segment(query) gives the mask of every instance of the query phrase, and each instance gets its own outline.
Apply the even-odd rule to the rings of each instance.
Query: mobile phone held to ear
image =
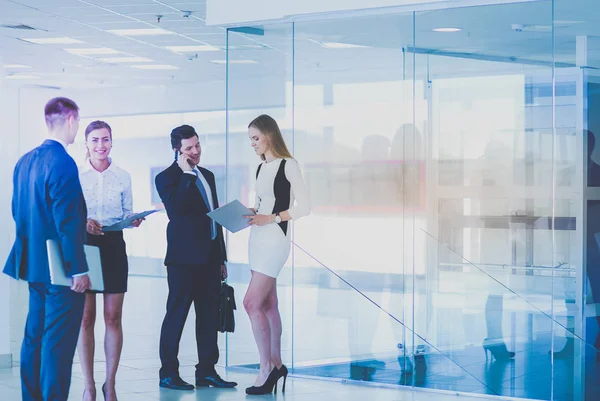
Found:
[[[183,154],[180,151],[176,150],[174,152],[174,157],[175,161],[177,161],[180,154]],[[194,163],[189,159],[187,159],[188,164],[189,164],[191,168],[195,167]]]

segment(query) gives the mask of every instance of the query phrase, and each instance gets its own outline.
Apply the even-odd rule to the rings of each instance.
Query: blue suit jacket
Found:
[[[167,253],[165,259],[165,265],[196,265],[208,263],[212,245],[211,234],[211,219],[207,216],[208,208],[196,184],[197,178],[193,175],[184,173],[175,161],[172,165],[157,175],[155,182],[157,190],[165,207],[169,220],[167,228]],[[214,174],[206,169],[199,166],[200,171],[209,184],[212,194],[213,207],[218,207],[218,202]],[[219,244],[221,253],[219,258],[222,265],[227,260],[222,227],[217,224],[217,240]]]
[[[60,143],[47,139],[43,144],[23,156],[16,165],[13,178],[14,191],[12,201],[12,212],[16,225],[16,239],[3,271],[11,277],[32,282],[50,284],[50,277],[46,241],[50,239],[57,240],[61,248],[67,276],[88,272],[84,251],[87,211],[80,183],[76,164]]]

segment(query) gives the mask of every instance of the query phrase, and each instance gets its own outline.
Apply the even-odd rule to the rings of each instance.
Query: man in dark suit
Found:
[[[224,381],[217,373],[214,367],[218,360],[218,301],[221,278],[225,278],[227,274],[225,265],[226,257],[222,228],[206,215],[218,206],[214,174],[199,166],[201,148],[195,129],[187,124],[174,129],[171,133],[171,143],[177,160],[155,178],[156,187],[164,205],[169,219],[167,230],[167,252],[165,260],[169,290],[166,314],[162,326],[160,342],[160,355],[162,366],[160,370],[160,387],[181,390],[193,390],[194,386],[184,381],[179,374],[178,350],[182,333],[191,304],[194,303],[196,318],[196,337],[198,357],[196,368],[196,386],[211,386],[223,388],[235,387],[237,383]]]
[[[73,143],[79,128],[79,108],[72,100],[64,98],[54,98],[45,105],[45,117],[50,136],[43,144],[21,157],[14,170],[14,189],[12,201],[12,211],[16,226],[16,239],[4,268],[4,273],[16,279],[22,279],[29,283],[29,309],[21,352],[21,367],[22,399],[26,401],[67,400],[70,384],[73,358],[77,343],[84,307],[84,291],[90,287],[84,250],[87,211],[78,176],[77,166],[66,150],[67,145]],[[66,275],[73,278],[72,288],[51,284],[46,240],[56,240],[61,248]]]

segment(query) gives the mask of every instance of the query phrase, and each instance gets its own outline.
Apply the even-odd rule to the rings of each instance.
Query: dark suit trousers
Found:
[[[21,351],[21,367],[22,397],[23,401],[67,401],[71,381],[72,365],[83,315],[85,298],[84,294],[74,292],[67,287],[38,283],[29,283],[29,309]]]
[[[178,358],[179,344],[191,304],[193,303],[196,315],[195,323],[198,360],[196,367],[196,377],[202,377],[216,373],[213,365],[217,363],[219,356],[218,343],[218,302],[221,274],[219,256],[219,241],[213,241],[209,263],[201,265],[173,265],[167,266],[167,276],[169,291],[166,314],[162,325],[160,341],[160,354],[161,362],[160,377],[179,376],[179,363]]]

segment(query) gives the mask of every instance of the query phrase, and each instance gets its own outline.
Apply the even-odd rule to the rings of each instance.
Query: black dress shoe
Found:
[[[181,377],[177,376],[173,376],[171,377],[167,377],[160,379],[159,387],[166,388],[176,390],[193,390],[195,389],[193,385],[184,381]]]
[[[238,385],[236,382],[228,381],[223,380],[217,373],[208,376],[202,377],[196,377],[196,387],[206,387],[210,386],[218,388],[232,388]]]

